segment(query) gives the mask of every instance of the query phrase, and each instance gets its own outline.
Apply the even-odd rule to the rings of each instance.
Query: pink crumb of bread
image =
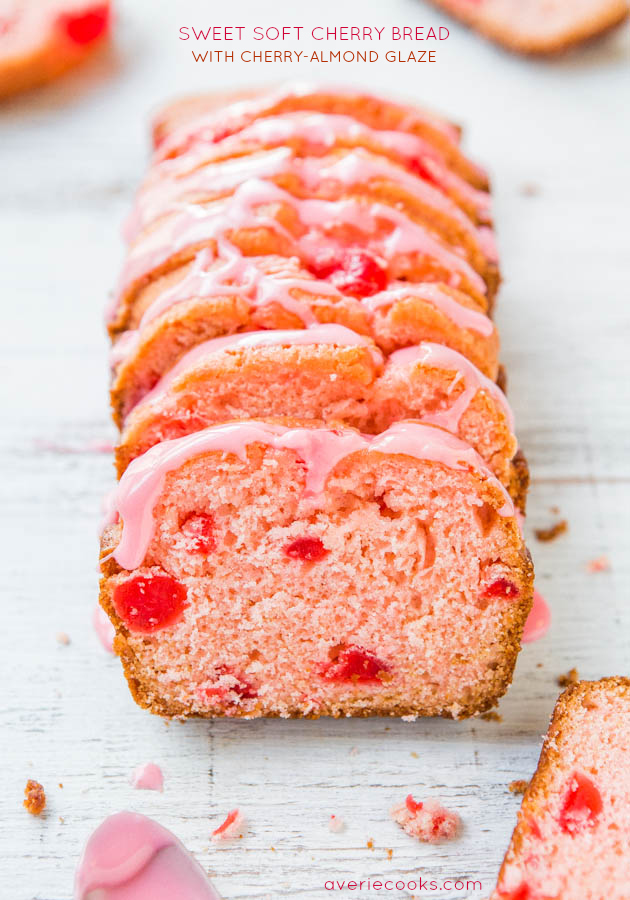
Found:
[[[587,565],[587,570],[590,574],[606,571],[610,569],[610,562],[607,556],[602,555],[589,561]]]
[[[212,832],[211,839],[212,843],[219,843],[229,841],[243,836],[245,822],[245,818],[239,809],[233,809],[227,815],[224,821]]]
[[[329,819],[328,826],[329,830],[334,833],[339,833],[345,829],[345,823],[343,819],[335,814],[331,814]]]
[[[441,805],[438,801],[432,800],[424,802],[414,800],[410,793],[404,802],[393,807],[390,813],[395,822],[402,827],[405,832],[423,842],[434,843],[453,839],[457,835],[460,825],[459,816]]]

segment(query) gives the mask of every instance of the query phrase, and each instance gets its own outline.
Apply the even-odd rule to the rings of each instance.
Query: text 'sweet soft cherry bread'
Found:
[[[516,439],[492,312],[500,280],[486,173],[462,153],[459,128],[431,112],[350,89],[296,85],[260,94],[192,97],[169,106],[155,120],[155,155],[124,228],[127,256],[106,316],[112,343],[111,412],[122,433],[115,453],[119,485],[111,498],[102,543],[102,605],[116,628],[115,644],[137,702],[163,715],[470,715],[492,706],[509,686],[532,596],[532,567],[518,525],[525,508],[529,471]]]

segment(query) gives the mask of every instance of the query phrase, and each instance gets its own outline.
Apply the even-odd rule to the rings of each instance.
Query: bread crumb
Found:
[[[421,801],[416,802],[410,793],[404,802],[393,807],[390,811],[390,815],[399,826],[409,835],[427,843],[435,843],[453,838],[457,835],[460,825],[459,815],[447,809],[435,800]]]
[[[33,815],[40,815],[44,810],[46,806],[46,796],[43,786],[35,780],[29,779],[26,784],[24,791],[25,798],[23,804],[27,811]]]
[[[374,842],[372,838],[370,838],[367,842],[366,846],[367,846],[368,849],[373,850],[374,848]]]
[[[413,751],[412,750],[410,754],[413,758],[417,759],[419,758],[419,754],[417,752]]]
[[[329,830],[334,833],[339,833],[345,829],[345,823],[343,819],[335,814],[331,814],[328,825]]]
[[[59,782],[61,783],[58,783],[58,787],[61,789],[63,789],[63,783]]]
[[[511,782],[508,786],[510,792],[514,794],[524,794],[529,784],[528,780],[520,779]]]
[[[491,710],[481,715],[480,718],[485,721],[502,722],[503,718],[497,711]]]
[[[211,837],[211,841],[216,844],[238,838],[242,838],[245,824],[245,819],[240,810],[234,809],[229,812],[222,824],[213,831]]]
[[[561,687],[566,687],[570,685],[576,684],[579,680],[579,671],[575,667],[563,674],[562,674],[557,677],[557,684]]]
[[[64,645],[69,645],[71,642],[70,638],[68,634],[64,632],[58,632],[56,635],[56,639],[59,644]]]
[[[602,555],[593,559],[587,563],[587,570],[590,574],[609,570],[611,566],[608,556]]]
[[[387,859],[390,860],[393,858],[393,852],[394,852],[392,848],[388,848],[386,849]]]
[[[563,519],[546,528],[536,529],[534,533],[537,539],[542,542],[548,542],[552,541],[564,533],[568,530],[568,523],[566,519]]]

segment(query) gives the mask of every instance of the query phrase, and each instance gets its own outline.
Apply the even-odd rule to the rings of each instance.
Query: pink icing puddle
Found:
[[[142,815],[125,811],[108,817],[88,839],[75,876],[74,900],[167,900],[222,900],[208,879],[202,868],[174,835],[156,822]]]
[[[529,643],[540,639],[546,634],[550,626],[551,620],[551,612],[549,607],[540,593],[535,590],[532,609],[525,624],[522,639],[522,643]]]
[[[94,609],[92,617],[92,623],[97,636],[104,649],[109,653],[114,654],[113,643],[115,635],[115,629],[105,612],[98,603]]]
[[[158,765],[154,763],[147,763],[137,767],[133,772],[130,779],[130,783],[134,788],[144,790],[152,790],[162,792],[164,783],[163,775],[162,771]]]

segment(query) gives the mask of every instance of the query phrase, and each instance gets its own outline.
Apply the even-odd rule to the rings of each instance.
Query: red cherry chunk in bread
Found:
[[[535,897],[527,883],[523,882],[515,890],[501,891],[499,893],[500,900],[535,900]]]
[[[217,837],[224,833],[236,820],[238,816],[238,809],[234,809],[227,814],[226,818],[220,826],[215,829],[212,833],[212,837]]]
[[[70,40],[79,45],[85,45],[97,39],[103,35],[109,24],[109,6],[106,2],[84,7],[75,13],[63,13],[58,18],[58,23]]]
[[[483,591],[483,596],[487,598],[497,598],[501,597],[508,598],[516,598],[519,594],[519,590],[517,586],[506,578],[501,577],[487,585]]]
[[[591,779],[581,773],[576,772],[571,777],[568,784],[560,813],[559,822],[560,826],[565,833],[575,835],[586,827],[592,827],[603,808],[601,795],[598,789]]]
[[[297,559],[309,562],[317,561],[322,559],[330,552],[319,538],[307,537],[303,537],[295,540],[285,546],[284,551],[285,555],[292,559]]]
[[[216,549],[216,540],[214,536],[214,521],[212,516],[205,514],[191,514],[183,523],[180,528],[186,539],[186,548],[192,553],[210,553]]]
[[[326,249],[311,260],[309,267],[316,277],[327,279],[341,291],[360,298],[370,296],[386,289],[388,278],[386,268],[373,253],[364,249],[351,247],[338,250]]]
[[[408,161],[408,167],[410,171],[429,183],[436,185],[438,184],[427,163],[423,157],[415,157]]]
[[[405,804],[409,812],[414,815],[424,807],[422,801],[415,801],[410,793],[406,798]]]
[[[381,660],[373,653],[361,647],[355,645],[351,645],[340,650],[335,660],[322,666],[321,673],[326,679],[336,681],[367,682],[383,680],[389,671],[390,666]]]
[[[167,575],[149,575],[147,576],[136,576],[117,585],[114,590],[113,601],[116,611],[129,630],[135,633],[151,634],[173,625],[180,619],[187,604],[187,591],[184,585]]]

